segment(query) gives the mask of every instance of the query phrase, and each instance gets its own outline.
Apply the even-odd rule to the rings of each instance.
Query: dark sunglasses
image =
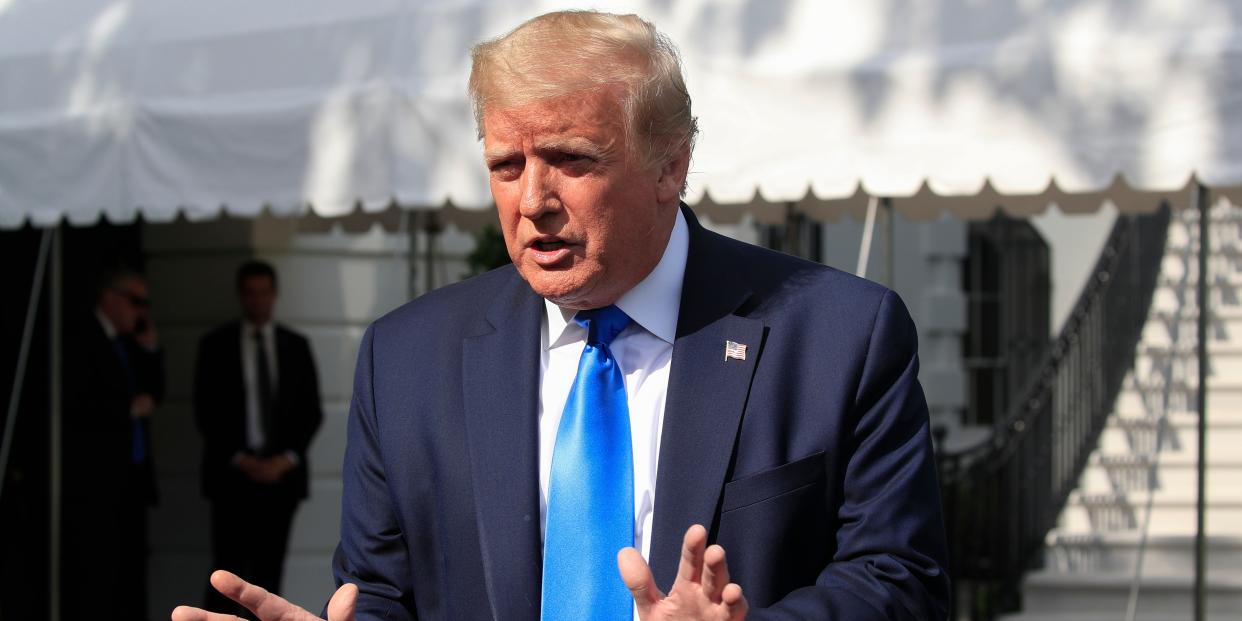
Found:
[[[113,291],[125,298],[131,305],[137,308],[146,308],[150,307],[150,300],[126,290],[113,288]]]

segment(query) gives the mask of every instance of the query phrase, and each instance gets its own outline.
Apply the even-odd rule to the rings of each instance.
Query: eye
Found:
[[[516,158],[509,158],[488,162],[487,166],[492,176],[502,179],[509,180],[515,178],[520,174],[521,168],[521,164]]]
[[[552,163],[572,176],[583,174],[592,169],[596,162],[595,158],[587,154],[576,152],[559,152],[553,159]]]

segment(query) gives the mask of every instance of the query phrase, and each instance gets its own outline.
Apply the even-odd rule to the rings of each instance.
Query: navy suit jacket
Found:
[[[676,574],[682,536],[692,523],[707,525],[710,540],[725,547],[732,579],[743,587],[754,619],[945,619],[949,594],[944,536],[926,404],[917,379],[916,331],[896,294],[860,278],[708,232],[686,208],[690,243],[662,430],[650,563],[658,584],[667,591]],[[359,585],[358,619],[539,619],[541,585],[537,418],[543,302],[510,266],[423,296],[373,323],[361,344],[348,428],[340,545],[334,559],[335,580]],[[725,340],[748,345],[746,360],[725,359]]]

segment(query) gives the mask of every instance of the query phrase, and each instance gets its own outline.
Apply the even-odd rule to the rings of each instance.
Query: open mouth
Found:
[[[570,258],[572,244],[560,238],[551,235],[532,240],[529,244],[530,258],[537,264],[549,268],[560,265]]]
[[[534,242],[533,247],[538,250],[544,252],[550,252],[561,249],[567,245],[564,241],[558,240],[540,240]]]

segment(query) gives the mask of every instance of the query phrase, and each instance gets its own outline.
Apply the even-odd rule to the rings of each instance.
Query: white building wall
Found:
[[[1037,229],[1051,248],[1051,283],[1052,303],[1050,327],[1053,336],[1058,334],[1073,309],[1117,217],[1117,210],[1112,204],[1106,204],[1095,212],[1087,214],[1065,214],[1055,207],[1051,207],[1043,213],[1030,219],[1032,226]]]

